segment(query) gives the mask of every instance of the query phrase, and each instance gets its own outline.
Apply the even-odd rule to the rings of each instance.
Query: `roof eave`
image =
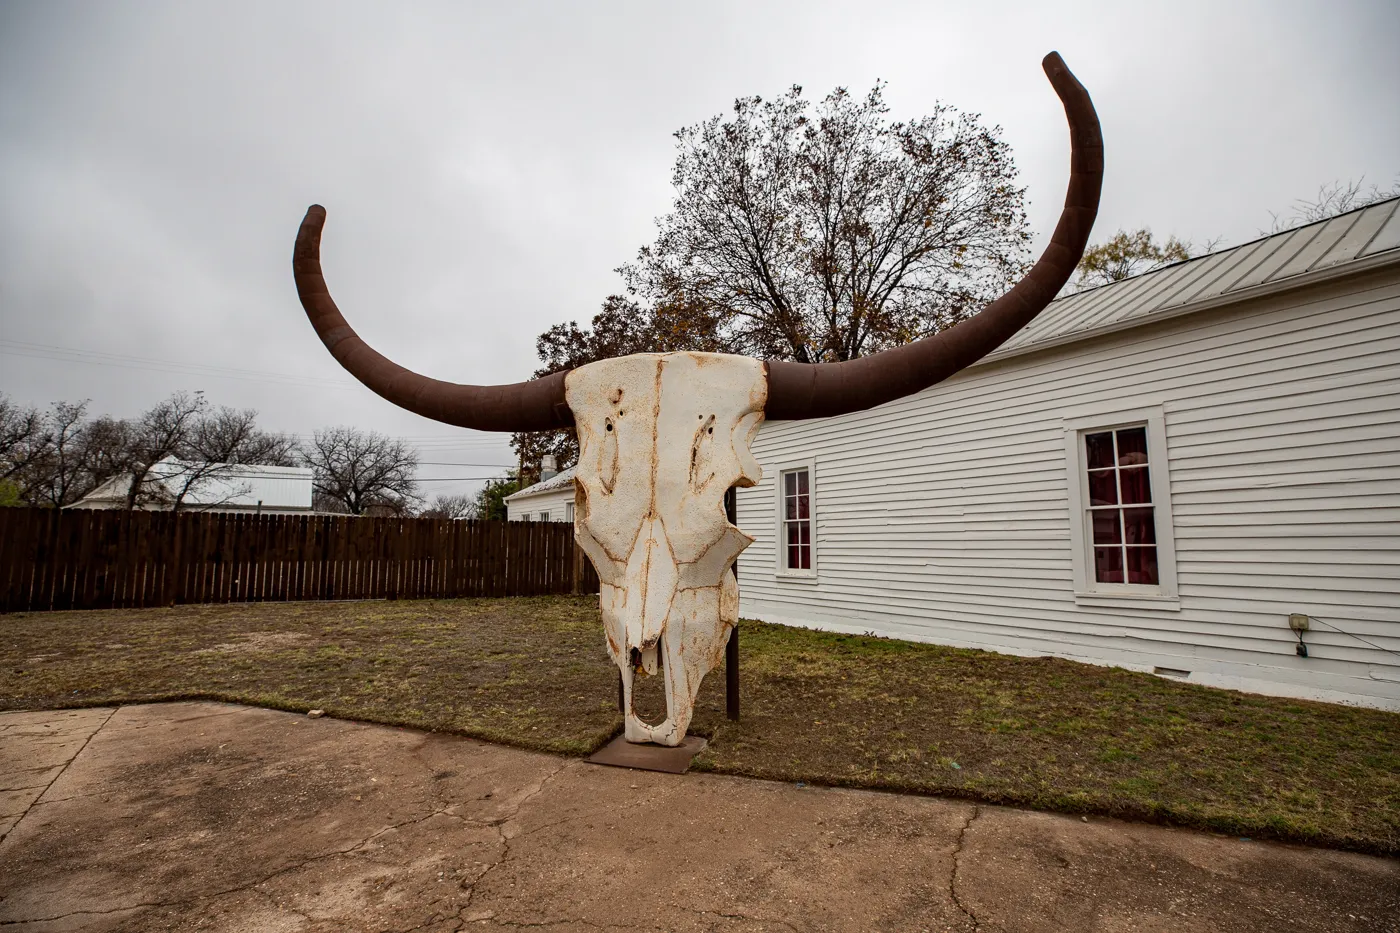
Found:
[[[545,489],[538,489],[537,486],[528,487],[524,490],[510,495],[503,498],[503,502],[510,502],[518,499],[522,499],[554,493],[564,492],[575,482],[571,477],[571,481],[569,485],[562,484]]]
[[[995,351],[967,368],[985,365],[1020,356],[1149,325],[1205,311],[1218,309],[1312,285],[1333,281],[1394,266],[1400,266],[1400,248],[1381,253],[1251,287],[1225,293],[1205,300],[1187,303],[1177,307],[1039,341],[1021,346]]]

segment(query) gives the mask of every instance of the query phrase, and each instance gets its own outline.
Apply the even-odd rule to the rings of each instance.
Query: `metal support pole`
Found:
[[[736,721],[740,720],[739,667],[739,632],[736,625],[731,631],[726,647],[726,711],[728,720]]]
[[[737,621],[726,644],[726,707],[727,719],[737,722],[740,718],[739,670],[739,634]],[[724,501],[727,519],[730,523],[737,524],[737,490],[732,486],[726,493]],[[737,583],[739,572],[737,558],[732,568]]]

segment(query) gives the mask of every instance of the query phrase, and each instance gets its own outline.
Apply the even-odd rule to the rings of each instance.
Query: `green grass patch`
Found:
[[[773,779],[918,792],[1067,812],[1094,813],[1385,854],[1400,854],[1400,714],[1218,690],[1119,669],[744,622],[742,628],[742,722],[725,720],[722,669],[706,678],[691,731],[712,739],[696,768]],[[615,671],[605,653],[596,597],[443,601],[274,603],[115,611],[19,614],[0,617],[0,709],[19,710],[197,698],[224,700],[455,733],[566,755],[589,753],[618,731]]]

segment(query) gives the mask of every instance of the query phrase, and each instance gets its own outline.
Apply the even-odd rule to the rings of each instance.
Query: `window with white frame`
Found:
[[[565,510],[565,521],[572,523],[575,519],[575,504],[572,502],[567,502]]]
[[[809,575],[814,572],[814,525],[815,521],[812,491],[812,469],[810,465],[781,471],[779,478],[779,568],[781,572]]]
[[[1089,525],[1092,537],[1094,582],[1159,586],[1159,578],[1146,425],[1083,434],[1089,503]]]
[[[1175,608],[1177,590],[1163,413],[1160,406],[1066,420],[1066,447],[1069,468],[1075,598],[1168,601]]]

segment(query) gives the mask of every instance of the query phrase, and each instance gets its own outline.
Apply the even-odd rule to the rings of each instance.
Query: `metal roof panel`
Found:
[[[1271,281],[1306,272],[1346,234],[1359,218],[1361,212],[1355,212],[1332,218],[1322,225],[1310,242],[1272,276]]]
[[[1317,232],[1314,228],[1298,228],[1264,241],[1266,249],[1261,249],[1257,259],[1252,268],[1233,283],[1227,292],[1262,284],[1270,279],[1276,271],[1289,261]]]
[[[1206,299],[1222,293],[1228,289],[1233,281],[1239,277],[1241,269],[1252,267],[1253,261],[1249,258],[1256,253],[1263,241],[1256,241],[1228,250],[1222,254],[1229,257],[1228,261],[1217,267],[1209,278],[1199,284],[1194,292],[1190,294],[1188,300],[1194,301]]]
[[[1224,262],[1228,262],[1230,256],[1228,252],[1221,252],[1201,257],[1185,263],[1175,276],[1170,289],[1161,293],[1154,305],[1154,310],[1185,303],[1186,297],[1193,293],[1202,281],[1210,277]]]
[[[1355,259],[1396,211],[1400,200],[1371,206],[1362,211],[1356,222],[1346,234],[1325,254],[1313,265],[1315,269]]]
[[[1358,258],[1370,256],[1383,251],[1400,247],[1400,208],[1396,208],[1392,213],[1384,226],[1379,230],[1375,236],[1358,254]]]

